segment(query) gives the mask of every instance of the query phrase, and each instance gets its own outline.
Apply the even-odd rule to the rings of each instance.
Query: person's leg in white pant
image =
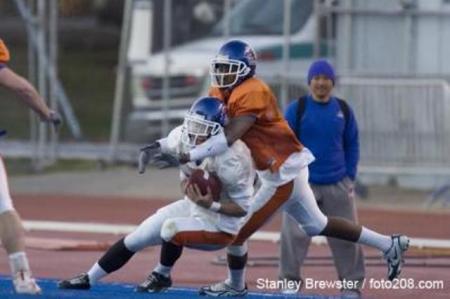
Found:
[[[8,183],[6,171],[2,158],[0,156],[0,239],[8,255],[14,285],[16,293],[35,294],[39,294],[41,291],[40,287],[38,286],[32,276],[29,264],[25,251],[25,232],[18,212],[14,209],[8,186]]]
[[[182,216],[188,216],[190,212],[190,204],[188,200],[179,200],[160,209],[154,214],[150,216],[139,225],[137,229],[111,246],[102,256],[90,269],[87,273],[83,273],[71,279],[59,281],[58,287],[65,289],[88,289],[99,280],[124,266],[132,257],[135,253],[149,246],[162,245],[161,232],[161,228],[165,220],[173,217]]]

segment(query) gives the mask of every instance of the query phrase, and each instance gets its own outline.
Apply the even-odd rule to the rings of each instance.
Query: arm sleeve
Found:
[[[222,129],[218,134],[209,138],[209,139],[197,146],[189,152],[191,162],[192,161],[203,160],[204,158],[219,155],[225,152],[229,148],[225,134]]]
[[[161,152],[166,154],[177,155],[180,143],[181,142],[182,126],[178,126],[171,131],[166,138],[163,138],[156,141],[160,144],[161,150]]]
[[[355,180],[356,175],[357,171],[357,165],[359,161],[359,136],[357,124],[354,114],[351,108],[349,106],[349,119],[345,121],[347,121],[346,127],[344,135],[344,146],[346,166],[347,175],[348,175],[350,179]]]

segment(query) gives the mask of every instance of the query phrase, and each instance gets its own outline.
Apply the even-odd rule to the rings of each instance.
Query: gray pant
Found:
[[[299,226],[297,222],[286,213],[283,213],[280,253],[280,267],[279,272],[280,279],[301,280],[300,269],[306,256],[311,240]],[[311,185],[319,207],[324,214],[328,216],[338,216],[352,221],[357,222],[357,217],[354,197],[353,184],[349,178],[345,178],[336,184],[324,185]],[[331,250],[338,275],[338,279],[354,280],[363,281],[365,274],[364,257],[362,249],[359,244],[340,240],[333,238],[327,238]]]

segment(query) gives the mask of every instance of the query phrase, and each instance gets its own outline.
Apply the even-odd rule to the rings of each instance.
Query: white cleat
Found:
[[[404,263],[404,259],[403,258],[404,252],[408,249],[409,245],[409,238],[404,235],[391,235],[392,242],[392,246],[384,253],[384,258],[386,259],[388,266],[388,271],[387,275],[389,280],[395,279],[401,272],[402,267]]]
[[[241,297],[247,295],[248,290],[246,285],[242,290],[235,289],[229,285],[225,282],[220,282],[215,284],[208,286],[201,287],[199,290],[199,295],[201,296],[222,297]]]
[[[14,275],[13,282],[14,288],[16,293],[20,294],[24,294],[37,295],[42,293],[41,289],[36,282],[35,279],[32,278],[30,273],[25,271],[20,271]]]

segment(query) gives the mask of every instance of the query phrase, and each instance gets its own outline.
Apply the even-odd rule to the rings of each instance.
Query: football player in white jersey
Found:
[[[149,246],[162,245],[160,262],[145,281],[138,286],[136,290],[142,292],[158,292],[171,286],[170,271],[173,265],[180,255],[184,246],[204,250],[217,250],[230,245],[243,223],[254,189],[255,172],[249,150],[243,142],[237,141],[222,155],[188,163],[180,166],[181,189],[187,196],[162,208],[142,222],[136,230],[114,244],[92,267],[87,273],[83,273],[71,279],[60,281],[59,287],[66,289],[89,289],[95,282],[122,267],[137,252]],[[203,97],[194,102],[186,116],[183,125],[172,130],[168,136],[143,149],[141,153],[139,171],[143,173],[148,162],[157,155],[164,154],[175,155],[180,152],[196,146],[222,130],[226,120],[224,105],[219,99],[212,97]],[[198,187],[188,183],[189,175],[196,169],[201,169],[217,175],[222,184],[222,191],[218,200],[210,190],[203,196]]]

